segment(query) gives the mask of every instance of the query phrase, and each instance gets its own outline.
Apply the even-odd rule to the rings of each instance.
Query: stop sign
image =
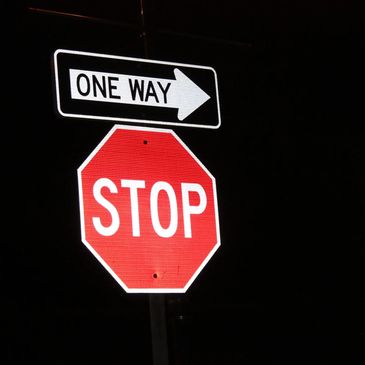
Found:
[[[172,130],[124,126],[115,125],[78,169],[78,175],[82,240],[85,245],[123,288],[128,292],[185,292],[220,245],[218,213],[215,179],[197,158]]]

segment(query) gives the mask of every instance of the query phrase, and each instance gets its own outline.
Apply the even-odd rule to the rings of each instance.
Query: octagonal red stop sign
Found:
[[[78,169],[78,175],[82,240],[85,245],[123,288],[128,292],[185,292],[220,245],[218,211],[215,179],[205,167],[172,130],[123,126],[116,125],[112,129]]]

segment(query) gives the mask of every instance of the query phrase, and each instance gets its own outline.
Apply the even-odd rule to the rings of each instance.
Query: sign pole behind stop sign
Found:
[[[217,199],[215,179],[205,167],[172,130],[115,125],[112,129],[78,169],[81,227],[82,241],[86,246],[124,289],[128,292],[150,293],[185,292],[219,246],[220,240]]]

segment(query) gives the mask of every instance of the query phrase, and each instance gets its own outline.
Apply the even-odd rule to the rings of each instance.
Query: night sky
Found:
[[[156,318],[153,322],[153,303],[157,303],[166,322],[166,335],[169,364],[365,364],[364,274],[365,162],[365,130],[358,77],[363,46],[363,30],[358,12],[345,1],[230,1],[102,1],[92,5],[85,1],[28,1],[14,3],[3,15],[10,20],[4,31],[2,84],[5,97],[3,102],[1,155],[2,209],[1,300],[2,364],[153,364]],[[172,129],[216,178],[221,245],[185,294],[129,294],[121,287],[82,243],[77,169],[116,123],[109,120],[65,117],[59,114],[56,103],[53,55],[57,48],[212,67],[217,73],[221,122],[219,129],[159,125],[155,127]],[[137,119],[170,118],[165,110],[133,109]],[[117,122],[125,125],[150,126],[143,123]],[[194,113],[185,122],[194,121]],[[204,116],[201,108],[196,115]]]

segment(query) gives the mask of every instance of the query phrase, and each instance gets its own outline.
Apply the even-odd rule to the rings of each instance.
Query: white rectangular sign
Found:
[[[211,67],[108,55],[66,50],[57,50],[54,55],[57,107],[60,114],[65,117],[112,120],[113,121],[126,121],[135,123],[173,125],[206,128],[217,128],[221,125],[216,72]]]

